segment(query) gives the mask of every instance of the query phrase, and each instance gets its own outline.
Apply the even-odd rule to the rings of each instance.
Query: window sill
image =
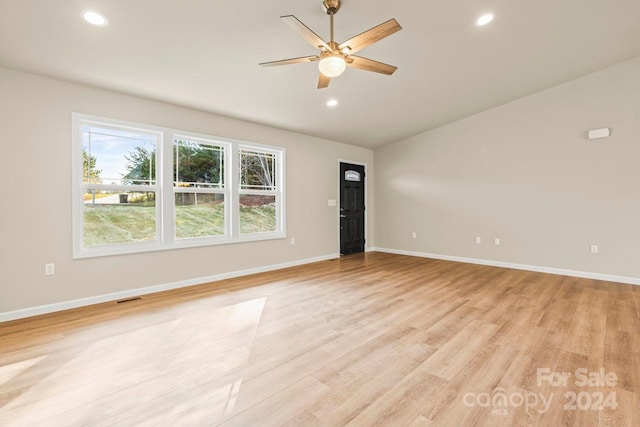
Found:
[[[172,245],[162,245],[155,243],[151,244],[147,243],[132,244],[114,247],[110,246],[86,248],[74,252],[73,259],[79,259],[121,255],[183,249],[236,244],[241,243],[247,243],[272,240],[280,240],[286,238],[286,234],[282,233],[257,233],[254,235],[247,235],[234,239],[226,237],[210,238],[198,238],[182,239],[174,241]]]

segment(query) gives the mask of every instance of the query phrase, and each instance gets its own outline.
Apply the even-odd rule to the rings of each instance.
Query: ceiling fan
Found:
[[[321,51],[319,55],[300,57],[270,62],[261,63],[260,66],[274,66],[319,61],[320,74],[318,84],[318,89],[329,87],[331,79],[342,74],[347,66],[354,68],[390,75],[394,73],[397,67],[355,55],[355,53],[376,42],[402,29],[395,19],[391,19],[358,35],[340,44],[334,42],[334,15],[340,10],[341,0],[324,0],[322,4],[326,13],[330,15],[330,41],[326,42],[293,15],[282,16],[281,19],[290,26],[310,44]]]

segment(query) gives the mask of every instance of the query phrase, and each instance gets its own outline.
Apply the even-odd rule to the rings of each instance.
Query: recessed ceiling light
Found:
[[[91,11],[86,11],[84,12],[83,13],[83,18],[89,23],[96,26],[106,26],[108,23],[108,19],[103,15],[99,13]]]
[[[494,15],[490,13],[489,13],[482,16],[476,21],[476,25],[481,26],[487,25],[489,23],[494,19]]]
[[[337,106],[338,105],[338,101],[335,99],[329,99],[326,103],[327,106],[332,108]]]

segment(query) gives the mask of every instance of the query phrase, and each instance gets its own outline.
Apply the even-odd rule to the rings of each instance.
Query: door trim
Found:
[[[365,213],[364,218],[364,236],[365,240],[364,251],[365,253],[370,251],[370,244],[368,234],[368,222],[370,208],[368,202],[369,183],[368,182],[369,175],[368,170],[368,165],[366,162],[343,159],[338,159],[337,166],[337,174],[339,179],[337,181],[337,203],[336,216],[335,218],[337,222],[337,253],[340,253],[340,224],[339,211],[341,203],[340,196],[341,179],[340,172],[340,163],[347,163],[362,166],[364,167],[365,175],[364,183],[365,187],[364,198]]]

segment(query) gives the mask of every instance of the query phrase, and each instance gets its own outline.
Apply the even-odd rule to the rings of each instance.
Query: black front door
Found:
[[[365,187],[365,166],[346,163],[340,163],[340,253],[344,255],[360,252],[364,252],[365,240],[364,236],[365,226],[365,207],[364,203]]]

